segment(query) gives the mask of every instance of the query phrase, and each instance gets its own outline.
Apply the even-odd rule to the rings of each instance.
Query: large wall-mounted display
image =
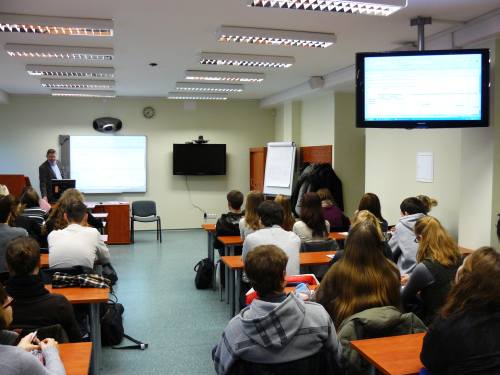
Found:
[[[188,143],[186,144],[173,144],[173,175],[226,175],[226,144],[194,144]]]
[[[356,83],[357,127],[370,128],[436,128],[459,127],[487,127],[489,120],[489,50],[485,49],[466,50],[401,51],[382,53],[357,53],[356,58]]]

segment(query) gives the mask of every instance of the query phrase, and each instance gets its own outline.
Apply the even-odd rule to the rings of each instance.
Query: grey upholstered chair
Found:
[[[157,216],[156,205],[154,201],[142,200],[144,201],[136,201],[132,202],[131,230],[131,242],[134,243],[134,221],[143,222],[156,222],[157,226],[157,240],[159,239],[160,243],[162,242],[161,223],[161,217]]]

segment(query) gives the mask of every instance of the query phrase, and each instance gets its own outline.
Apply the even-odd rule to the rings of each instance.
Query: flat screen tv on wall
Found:
[[[173,144],[173,175],[226,175],[226,144]]]
[[[448,128],[471,127],[488,127],[489,121],[489,49],[465,49],[460,50],[403,51],[376,53],[357,53],[356,58],[356,97],[357,127],[366,128]]]

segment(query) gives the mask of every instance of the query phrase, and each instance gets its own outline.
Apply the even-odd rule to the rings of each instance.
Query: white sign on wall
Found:
[[[433,152],[418,152],[416,155],[416,182],[433,183]]]

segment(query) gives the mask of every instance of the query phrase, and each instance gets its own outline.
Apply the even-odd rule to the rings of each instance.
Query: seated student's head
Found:
[[[421,262],[426,259],[434,260],[446,267],[455,265],[460,261],[461,257],[457,244],[446,230],[436,218],[429,216],[424,216],[417,221],[414,228],[416,239],[419,243],[418,251],[416,256],[417,262]]]
[[[81,224],[85,222],[87,218],[87,208],[83,202],[79,202],[75,201],[66,206],[64,216],[66,220],[69,224]]]
[[[281,226],[283,221],[283,210],[281,206],[277,203],[273,201],[264,201],[259,205],[257,209],[257,213],[261,223],[265,227],[272,227],[273,225],[277,225]]]
[[[26,187],[23,192],[20,199],[20,203],[26,208],[38,207],[40,198],[36,190],[31,187]]]
[[[360,223],[367,221],[373,224],[377,230],[378,235],[381,241],[384,241],[384,237],[379,220],[376,218],[374,214],[367,210],[362,210],[356,212],[355,216],[351,225],[353,227]]]
[[[422,201],[415,197],[411,197],[404,199],[400,205],[401,214],[404,216],[416,214],[420,213],[425,214],[426,214],[426,209]]]
[[[335,206],[337,205],[333,198],[333,197],[329,189],[327,188],[322,188],[317,191],[317,193],[322,203],[323,203],[329,206]]]
[[[419,195],[415,197],[420,200],[423,204],[425,208],[426,212],[424,213],[428,214],[431,210],[432,208],[437,206],[438,205],[438,201],[437,200],[426,195]]]
[[[262,245],[254,248],[248,255],[245,261],[244,268],[246,274],[249,279],[252,286],[261,297],[271,294],[283,292],[286,269],[288,258],[285,252],[275,245]]]
[[[11,303],[12,305],[13,299],[8,296],[3,286],[0,283],[0,331],[8,328],[13,321],[13,317]]]
[[[313,236],[325,236],[327,231],[326,225],[320,198],[318,194],[313,192],[308,193],[304,194],[301,205],[300,218],[312,231]]]
[[[227,199],[229,208],[235,211],[240,211],[244,200],[244,196],[243,195],[240,191],[236,190],[231,190],[227,195]]]
[[[9,191],[7,186],[2,184],[0,184],[0,197],[2,196],[9,195]]]
[[[26,237],[19,237],[9,242],[6,249],[6,258],[7,268],[10,274],[9,275],[22,277],[24,276],[35,275],[39,273],[40,259],[40,251],[38,243],[34,239]]]
[[[250,191],[247,195],[246,199],[245,210],[245,219],[246,225],[254,230],[259,229],[259,218],[257,213],[257,209],[260,204],[264,201],[264,196],[262,192],[256,191]]]
[[[344,256],[328,270],[320,285],[317,294],[317,301],[327,309],[337,328],[343,320],[366,309],[387,306],[400,307],[400,276],[396,266],[383,255],[383,244],[376,226],[370,221],[364,221],[353,226],[346,240]]]
[[[366,210],[372,213],[376,217],[380,220],[384,220],[381,214],[381,206],[380,201],[377,195],[373,193],[368,192],[363,195],[359,203],[358,207],[358,211]]]
[[[5,196],[0,197],[0,223],[7,223],[12,213],[13,200],[13,196],[7,195]]]
[[[500,254],[491,247],[482,247],[474,252],[466,258],[456,275],[456,281],[450,292],[446,303],[441,310],[441,317],[447,317],[454,314],[480,313],[489,314],[500,311],[500,285],[498,281],[500,278]]]
[[[280,205],[282,207],[283,211],[283,222],[281,225],[284,230],[291,231],[295,222],[295,219],[292,212],[291,207],[291,203],[290,198],[284,195],[279,194],[275,197],[274,201]]]

